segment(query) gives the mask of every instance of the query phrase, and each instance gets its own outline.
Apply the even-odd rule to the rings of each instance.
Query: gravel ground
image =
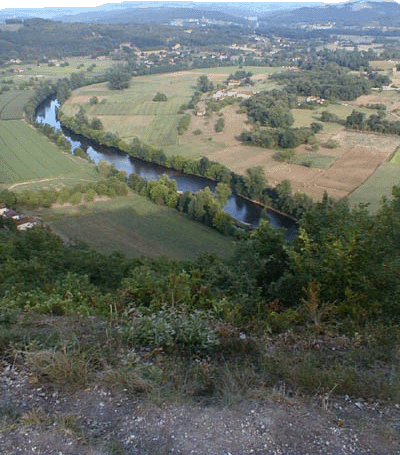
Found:
[[[145,399],[112,392],[96,387],[72,392],[49,389],[38,383],[35,377],[4,364],[0,372],[0,453],[4,455],[25,454],[57,455],[116,454],[208,454],[212,455],[283,454],[293,455],[342,454],[400,454],[400,407],[398,403],[384,404],[376,402],[365,402],[344,397],[316,397],[308,399],[295,398],[276,393],[258,401],[238,403],[227,408],[217,404],[192,403],[178,404],[171,402],[156,405]]]

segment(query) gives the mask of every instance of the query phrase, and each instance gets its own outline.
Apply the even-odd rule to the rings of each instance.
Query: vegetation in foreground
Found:
[[[131,259],[117,253],[107,256],[76,246],[66,246],[45,228],[22,233],[14,232],[10,224],[0,232],[1,252],[0,284],[1,302],[1,323],[0,352],[4,360],[18,359],[43,384],[50,384],[54,387],[85,387],[91,383],[126,389],[127,393],[151,396],[155,393],[162,400],[172,397],[220,400],[225,403],[266,394],[272,388],[284,387],[287,393],[314,394],[340,394],[367,399],[398,400],[400,395],[400,373],[398,369],[399,315],[398,298],[400,287],[397,271],[400,254],[398,242],[400,191],[395,187],[393,202],[383,204],[377,216],[371,216],[362,208],[351,211],[344,202],[334,203],[327,198],[301,219],[298,238],[288,245],[284,238],[284,233],[265,223],[240,242],[230,258],[226,259],[206,255],[191,261]]]

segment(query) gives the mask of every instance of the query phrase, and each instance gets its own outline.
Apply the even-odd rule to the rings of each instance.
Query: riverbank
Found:
[[[216,182],[201,176],[191,173],[184,174],[178,171],[153,162],[149,162],[129,155],[126,151],[117,149],[116,145],[98,146],[95,141],[76,133],[68,136],[73,148],[82,147],[94,162],[105,161],[113,165],[119,170],[125,170],[129,174],[134,173],[145,179],[156,179],[165,174],[177,182],[178,190],[183,192],[188,191],[196,192],[208,186],[214,191]],[[229,199],[224,211],[240,222],[254,227],[258,226],[262,210],[264,206],[249,199],[233,194]],[[37,113],[37,118],[40,123],[45,123],[59,130],[61,129],[61,124],[57,117],[57,108],[59,104],[55,99],[49,100],[46,104],[42,104],[41,108]],[[284,227],[289,230],[288,237],[292,238],[295,234],[296,227],[292,219],[275,210],[274,216],[269,216],[270,223],[275,227]],[[72,126],[69,122],[67,130]],[[210,163],[206,159],[205,164]]]

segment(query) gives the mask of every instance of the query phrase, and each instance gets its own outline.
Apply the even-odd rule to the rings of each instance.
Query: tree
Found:
[[[232,192],[230,187],[225,183],[221,182],[217,184],[216,189],[214,195],[215,200],[218,202],[221,208],[225,206],[229,197],[231,196]]]
[[[346,122],[346,126],[352,128],[360,129],[364,129],[365,115],[363,112],[358,112],[360,111],[353,110],[351,114],[347,117]]]
[[[121,65],[110,68],[107,73],[108,83],[109,89],[114,90],[121,90],[125,89],[129,87],[129,81],[131,76],[128,72],[127,68]]]
[[[210,81],[206,75],[201,75],[198,79],[197,83],[197,87],[200,92],[205,93],[209,91],[213,91],[214,90],[214,86],[212,82]]]
[[[321,123],[317,122],[312,122],[311,125],[311,129],[313,133],[317,133],[321,131],[323,129],[323,125]]]
[[[225,125],[224,118],[222,117],[220,117],[217,121],[214,128],[217,133],[223,131]]]
[[[246,170],[246,174],[245,179],[247,190],[248,196],[252,198],[259,199],[262,197],[263,191],[267,183],[267,182],[263,168],[260,166],[256,166]]]

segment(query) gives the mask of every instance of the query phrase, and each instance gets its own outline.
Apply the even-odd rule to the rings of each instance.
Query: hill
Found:
[[[261,23],[279,24],[283,25],[288,24],[334,24],[337,26],[358,26],[362,27],[371,26],[388,26],[400,24],[400,6],[397,2],[391,1],[378,2],[370,1],[359,1],[355,2],[347,2],[334,5],[328,4],[320,6],[308,7],[303,7],[287,11],[270,14],[258,19]]]

